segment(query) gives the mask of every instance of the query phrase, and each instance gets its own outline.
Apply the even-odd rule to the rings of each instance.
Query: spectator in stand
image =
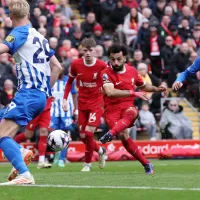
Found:
[[[157,6],[153,9],[153,13],[158,20],[161,21],[162,19],[163,14],[164,16],[164,9],[166,5],[166,0],[157,0],[156,5]]]
[[[129,63],[129,64],[137,69],[139,63],[145,63],[145,60],[143,59],[144,57],[143,58],[143,53],[140,49],[136,49],[133,54],[133,61]],[[149,65],[148,67],[148,71],[151,71],[151,67]]]
[[[60,26],[58,27],[53,27],[52,32],[52,36],[50,37],[54,37],[58,39],[58,46],[61,46],[62,42],[65,38],[66,37],[62,36],[62,34]]]
[[[192,139],[192,124],[190,120],[184,115],[183,111],[183,107],[179,105],[179,104],[178,100],[174,99],[171,99],[168,104],[168,105],[164,110],[161,116],[160,125],[162,135],[162,139]]]
[[[187,19],[182,19],[181,24],[179,24],[178,29],[179,34],[183,42],[184,42],[189,38],[191,38],[192,34],[191,30],[189,26],[189,23]]]
[[[169,75],[169,86],[171,87],[172,84],[175,80],[178,75],[185,70],[189,61],[190,54],[189,49],[189,47],[187,43],[182,43],[178,52],[172,56],[171,63],[171,71]],[[179,90],[182,92],[185,90],[183,89],[184,90]]]
[[[130,11],[130,13],[125,17],[124,26],[123,24],[123,29],[126,39],[126,44],[131,47],[133,51],[136,45],[137,39],[137,35],[140,28],[142,24],[142,21],[144,17],[141,13],[138,12],[136,8],[132,8]]]
[[[148,1],[146,0],[141,0],[139,4],[138,10],[141,11],[145,8],[148,8]]]
[[[188,43],[189,50],[191,53],[196,51],[196,47],[197,47],[195,42],[192,38],[188,38],[186,41],[187,45]]]
[[[55,51],[55,55],[58,59],[59,58],[58,51],[58,39],[55,37],[51,37],[49,40],[49,44],[50,48],[54,50]]]
[[[43,15],[40,15],[38,20],[40,29],[42,27],[43,28],[47,28],[47,17]]]
[[[125,42],[124,41],[123,27],[125,15],[126,16],[130,11],[129,7],[123,5],[122,0],[117,0],[116,7],[111,11],[110,16],[110,21],[109,25],[112,26],[112,32],[115,32],[116,31],[118,35],[119,41],[121,43]]]
[[[148,52],[149,57],[151,61],[152,73],[158,77],[160,78],[161,74],[161,62],[160,53],[160,49],[163,45],[164,43],[164,39],[163,37],[159,35],[157,28],[155,26],[151,26],[150,29],[150,36],[148,42],[148,49],[145,51]]]
[[[138,8],[138,4],[137,0],[123,0],[123,5],[129,7],[130,9],[134,8]]]
[[[1,54],[0,57],[0,87],[2,87],[4,82],[6,79],[10,79],[13,80],[12,76],[13,76],[12,66],[10,62],[9,63],[9,59],[8,55],[10,54],[5,53],[3,54]],[[14,77],[15,79],[17,78],[15,77]]]
[[[62,13],[68,20],[74,15],[72,10],[69,6],[68,4],[68,0],[60,0],[59,5]]]
[[[41,14],[41,10],[37,7],[35,9],[34,7],[33,16],[31,16],[30,20],[33,27],[33,28],[38,29],[40,27],[39,24],[39,18]]]
[[[196,22],[194,26],[194,27],[193,31],[192,36],[196,45],[196,50],[199,56],[200,56],[200,22]]]
[[[156,139],[156,128],[157,130],[156,121],[154,116],[149,110],[149,104],[145,102],[145,103],[142,104],[141,109],[140,111],[139,109],[139,120],[142,126],[144,126],[147,130],[147,132],[151,141],[155,141]]]
[[[168,94],[161,92],[163,93],[153,93],[152,98],[150,101],[151,101],[150,107],[150,111],[157,117],[158,116],[160,116],[161,110],[161,99],[163,98],[167,98],[171,97],[171,93],[168,93]],[[166,82],[164,81],[162,81],[161,84],[162,85],[166,87],[167,89],[168,87],[168,86]]]
[[[108,56],[108,51],[109,47],[111,47],[113,43],[113,39],[112,36],[108,35],[106,35],[105,34],[103,43],[104,51],[104,56]]]
[[[152,85],[159,85],[160,82],[158,78],[152,74],[148,73],[148,67],[146,63],[142,63],[142,62],[138,64],[137,69],[137,70],[144,82]],[[147,95],[150,99],[152,95],[152,93],[149,93]]]
[[[3,85],[3,89],[0,95],[0,104],[1,104],[6,107],[10,104],[11,100],[14,98],[16,91],[15,87],[14,89],[14,85],[12,81],[13,80],[7,79],[6,79]]]
[[[58,52],[59,52],[59,56],[60,56],[63,62],[67,59],[67,52],[70,51],[71,47],[72,49],[71,41],[69,40],[63,40],[62,45],[59,49]]]
[[[171,60],[174,53],[174,49],[173,40],[171,36],[167,36],[165,39],[165,44],[161,49],[161,57],[162,61],[163,77],[164,79],[168,79],[168,76],[170,72],[172,66],[171,65]]]
[[[69,36],[71,30],[71,26],[72,26],[69,19],[67,19],[67,17],[63,15],[60,17],[60,26],[62,34],[62,35],[66,37]]]
[[[97,45],[95,48],[96,56],[97,58],[102,60],[106,62],[109,60],[108,56],[104,56],[103,53],[104,55],[104,50],[102,46],[101,45]]]
[[[95,40],[97,45],[103,45],[104,36],[103,35],[103,29],[101,25],[100,24],[96,24],[93,29],[93,35],[92,36],[94,40]]]
[[[142,11],[142,15],[147,19],[149,20],[150,26],[156,26],[156,27],[160,24],[158,19],[152,14],[152,10],[149,8],[144,8]]]
[[[171,24],[177,25],[177,16],[178,15],[174,14],[174,11],[172,7],[170,6],[166,6],[164,9],[164,15],[169,17],[171,22]]]
[[[196,21],[195,17],[191,15],[193,14],[192,13],[190,7],[186,6],[183,6],[182,11],[182,17],[181,15],[178,19],[178,24],[180,24],[182,20],[183,19],[187,19],[189,21],[189,25],[191,29],[192,29]]]
[[[170,25],[170,29],[171,35],[173,39],[173,44],[175,47],[179,47],[182,43],[182,41],[181,37],[178,32],[178,27],[175,25]]]
[[[199,86],[200,76],[200,72],[197,72],[197,74],[189,76],[187,79],[187,82],[186,82],[189,94],[188,95],[188,99],[192,100],[192,102],[195,107],[199,107],[200,105],[200,99]],[[187,64],[186,68],[192,65],[197,58],[198,58],[198,54],[196,52],[192,52],[190,55],[190,58],[188,63]]]
[[[38,32],[42,35],[47,39],[48,38],[47,33],[47,32],[46,28],[41,27],[41,28],[38,29]]]
[[[144,18],[142,22],[142,25],[140,29],[139,29],[137,42],[137,46],[139,46],[139,47],[144,54],[144,57],[148,57],[149,56],[146,50],[148,49],[147,43],[148,45],[149,41],[150,34],[149,25],[149,20],[145,18]]]
[[[70,39],[72,43],[72,47],[77,48],[79,47],[83,38],[83,32],[80,28],[76,27],[75,26],[72,37]]]
[[[167,36],[171,35],[171,33],[169,29],[169,27],[171,20],[169,16],[165,15],[162,17],[162,19],[160,29],[159,31],[161,36],[165,38]]]
[[[111,13],[114,9],[116,5],[116,0],[104,0],[101,5],[101,21],[100,21],[103,26],[104,29],[110,31],[112,31],[112,27],[110,27],[110,17]]]
[[[60,19],[62,15],[62,12],[60,8],[57,8],[54,13],[53,16],[53,27],[60,27]]]
[[[92,35],[94,26],[98,23],[96,21],[95,14],[93,12],[89,12],[87,15],[86,19],[85,21],[81,23],[81,28],[83,32],[83,37],[90,37]]]

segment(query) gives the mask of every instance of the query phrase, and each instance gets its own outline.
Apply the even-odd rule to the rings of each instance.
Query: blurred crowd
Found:
[[[82,56],[80,43],[83,38],[88,37],[93,37],[97,44],[96,49],[96,56],[106,62],[109,60],[108,55],[108,48],[115,42],[125,43],[129,51],[127,58],[127,63],[136,68],[144,81],[158,86],[161,82],[170,88],[175,80],[178,74],[185,70],[200,54],[200,0],[79,0],[70,0],[72,1],[64,0],[28,0],[31,7],[31,12],[30,21],[32,25],[36,29],[49,40],[50,47],[55,50],[57,57],[64,67],[66,76],[70,65],[73,60]],[[157,130],[156,120],[161,112],[161,106],[160,99],[166,97],[171,97],[170,92],[169,95],[159,94],[148,94],[151,100],[146,104],[136,99],[136,105],[141,108],[138,127],[143,127],[147,130],[150,139],[155,139]],[[15,66],[11,57],[7,54],[2,54],[0,58],[0,107],[6,107],[15,94],[17,82],[15,74]],[[200,105],[199,100],[199,84],[200,74],[195,75],[186,82],[178,95],[188,97],[192,96],[192,103],[197,107]],[[0,11],[0,43],[4,40],[5,36],[12,30],[12,22],[9,17],[8,5],[11,0],[1,0]],[[79,10],[80,14],[74,13],[71,7],[72,4]],[[168,123],[165,127],[161,118],[160,127],[165,128],[172,125]],[[172,110],[169,104],[166,109]],[[102,129],[106,129],[103,123],[102,121]],[[189,134],[188,138],[191,138],[191,134]],[[176,136],[171,137],[176,139]]]

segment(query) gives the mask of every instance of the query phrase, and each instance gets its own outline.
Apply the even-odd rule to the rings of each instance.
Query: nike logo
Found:
[[[84,73],[78,73],[80,74],[76,74],[79,76],[83,74]]]
[[[119,85],[122,81],[118,82],[116,82],[116,85]]]

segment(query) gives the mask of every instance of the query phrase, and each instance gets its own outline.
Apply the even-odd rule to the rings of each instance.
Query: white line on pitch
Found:
[[[73,185],[59,185],[43,184],[45,185],[40,184],[37,184],[33,185],[23,185],[21,186],[28,187],[33,187],[50,188],[80,188],[97,189],[123,189],[140,190],[160,190],[177,191],[200,191],[200,188],[177,188],[163,187],[159,187],[141,186],[91,186],[87,185],[83,186]]]

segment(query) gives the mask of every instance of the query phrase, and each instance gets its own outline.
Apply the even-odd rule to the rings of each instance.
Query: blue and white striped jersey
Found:
[[[64,91],[66,83],[68,79],[68,76],[65,76],[63,80],[57,80],[52,89],[52,94],[54,98],[55,96],[55,100],[52,104],[51,111],[51,116],[54,117],[63,117],[72,118],[73,114],[74,106],[73,101],[72,94],[76,94],[77,92],[75,82],[73,82],[72,88],[70,94],[69,92],[68,100],[67,98],[69,110],[66,112],[63,111],[62,107],[62,103],[64,95]]]
[[[51,70],[50,67],[50,58],[54,55],[54,51],[50,49],[48,41],[37,31],[29,25],[23,26],[15,27],[7,37],[3,43],[9,47],[10,51],[13,56],[15,60],[16,66],[16,70],[18,82],[18,90],[23,89],[33,88],[38,90],[43,91],[48,95],[46,96],[51,96],[50,79]]]

